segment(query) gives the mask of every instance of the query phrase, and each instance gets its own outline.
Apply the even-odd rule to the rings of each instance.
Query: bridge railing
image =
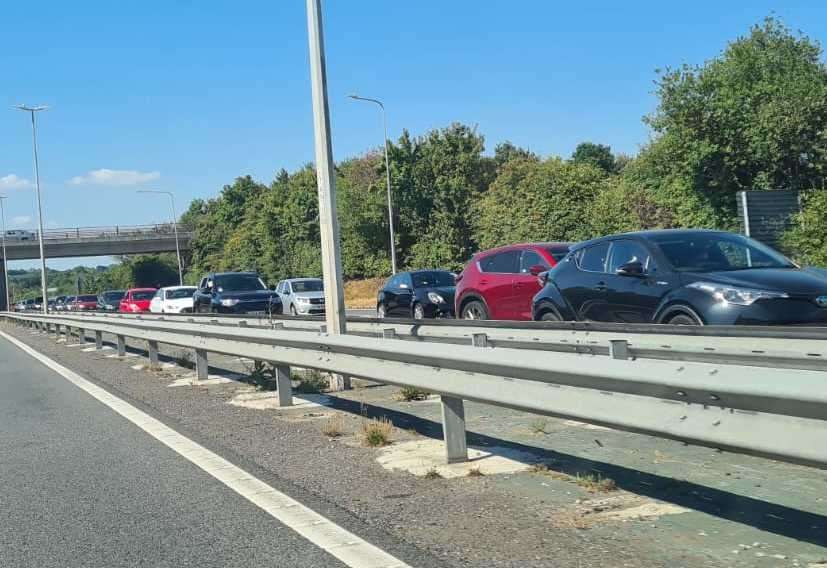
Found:
[[[44,241],[80,238],[108,238],[130,236],[139,236],[170,235],[174,234],[174,227],[172,223],[156,224],[125,226],[105,226],[64,228],[50,229],[43,232]],[[39,232],[33,231],[25,238],[11,239],[11,243],[23,241],[38,241]],[[187,233],[191,231],[190,227],[178,224],[178,233]]]

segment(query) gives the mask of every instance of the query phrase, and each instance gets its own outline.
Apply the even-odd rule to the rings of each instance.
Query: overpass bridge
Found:
[[[170,223],[149,225],[127,226],[80,227],[47,230],[43,232],[44,253],[47,259],[72,257],[113,256],[168,252],[174,252],[176,247],[174,226]],[[39,259],[39,233],[33,232],[22,238],[6,239],[6,251],[9,261]],[[192,237],[191,228],[178,225],[178,235],[181,251],[189,250]],[[0,309],[6,309],[2,261],[0,263]]]

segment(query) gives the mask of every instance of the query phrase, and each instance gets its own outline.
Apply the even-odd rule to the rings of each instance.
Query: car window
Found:
[[[540,265],[546,269],[550,268],[547,261],[540,256],[535,250],[523,250],[520,263],[520,273],[528,273],[531,266]]]
[[[606,259],[609,247],[609,242],[603,242],[583,249],[580,252],[578,256],[578,265],[581,270],[593,272],[605,272]]]
[[[781,254],[758,242],[739,235],[724,233],[700,233],[655,235],[651,238],[664,254],[671,265],[678,271],[706,272],[743,270],[759,268],[795,268],[793,264]]]
[[[188,287],[186,288],[181,288],[169,290],[165,291],[166,299],[170,300],[177,299],[182,299],[191,298],[196,289]],[[160,297],[160,290],[159,295]]]
[[[517,273],[519,268],[520,250],[513,250],[511,251],[506,251],[487,256],[480,261],[480,267],[482,272],[495,273]]]
[[[620,266],[632,262],[640,262],[645,270],[649,270],[650,258],[650,254],[642,244],[631,240],[620,240],[612,242],[610,257],[608,273],[615,273]]]
[[[207,278],[202,278],[201,283],[200,281],[199,288],[201,289],[205,289],[207,286]]]
[[[96,302],[97,300],[97,296],[91,295],[84,295],[79,297],[79,301],[84,302]]]
[[[266,287],[260,278],[254,274],[226,274],[216,277],[215,282],[221,291],[249,291],[266,290]]]
[[[412,288],[412,281],[410,273],[403,273],[399,275],[400,277],[399,287],[404,289],[408,289]]]
[[[447,271],[428,271],[426,272],[418,272],[413,274],[413,284],[414,288],[441,287],[455,286],[455,280],[453,274]]]
[[[323,291],[323,284],[322,280],[301,280],[292,283],[292,287],[294,292],[314,292]]]
[[[569,245],[554,245],[556,246],[547,247],[546,249],[551,255],[554,260],[559,263],[563,259],[564,259],[569,252]]]

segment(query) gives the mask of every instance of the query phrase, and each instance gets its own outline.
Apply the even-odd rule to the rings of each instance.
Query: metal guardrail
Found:
[[[562,417],[733,451],[821,467],[827,466],[827,376],[823,371],[640,359],[621,359],[537,350],[489,346],[486,335],[474,334],[467,345],[421,343],[348,335],[338,336],[294,330],[252,327],[240,319],[233,328],[194,320],[190,322],[72,315],[5,314],[4,318],[60,335],[76,328],[81,342],[91,330],[100,349],[104,332],[116,336],[119,355],[124,355],[126,337],[147,341],[150,363],[157,363],[159,343],[194,349],[198,380],[206,378],[209,352],[275,363],[280,404],[291,404],[290,366],[309,368],[430,391],[441,395],[447,461],[466,461],[464,399],[542,414]]]
[[[659,325],[655,334],[651,325],[583,324],[570,325],[553,322],[487,322],[456,320],[413,320],[348,317],[348,334],[366,337],[382,337],[430,343],[467,344],[475,334],[486,334],[489,346],[631,358],[658,359],[820,370],[827,370],[827,328],[767,328],[707,327],[703,336],[691,333],[697,329],[686,326]],[[276,316],[272,318],[249,315],[189,314],[120,314],[99,312],[86,316],[154,321],[196,321],[212,325],[233,326],[244,320],[249,327],[271,329],[277,324],[289,330],[317,332],[324,327],[324,321],[317,317]]]
[[[174,226],[170,223],[156,224],[129,226],[109,226],[62,228],[47,230],[43,231],[44,241],[87,238],[108,238],[144,236],[149,237],[160,235],[174,235]],[[24,243],[38,242],[39,231],[31,231],[29,239],[9,239],[6,245],[14,245]],[[191,228],[178,224],[179,235],[191,232]]]

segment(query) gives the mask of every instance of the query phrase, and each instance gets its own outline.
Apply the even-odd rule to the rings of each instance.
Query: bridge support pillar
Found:
[[[208,360],[207,351],[200,349],[195,349],[196,378],[198,380],[206,380],[208,377]]]
[[[276,364],[275,368],[276,374],[276,382],[279,406],[292,406],[293,402],[291,375],[291,368],[287,365]]]
[[[148,354],[150,369],[154,370],[159,367],[158,342],[150,340],[147,342],[148,348]]]

